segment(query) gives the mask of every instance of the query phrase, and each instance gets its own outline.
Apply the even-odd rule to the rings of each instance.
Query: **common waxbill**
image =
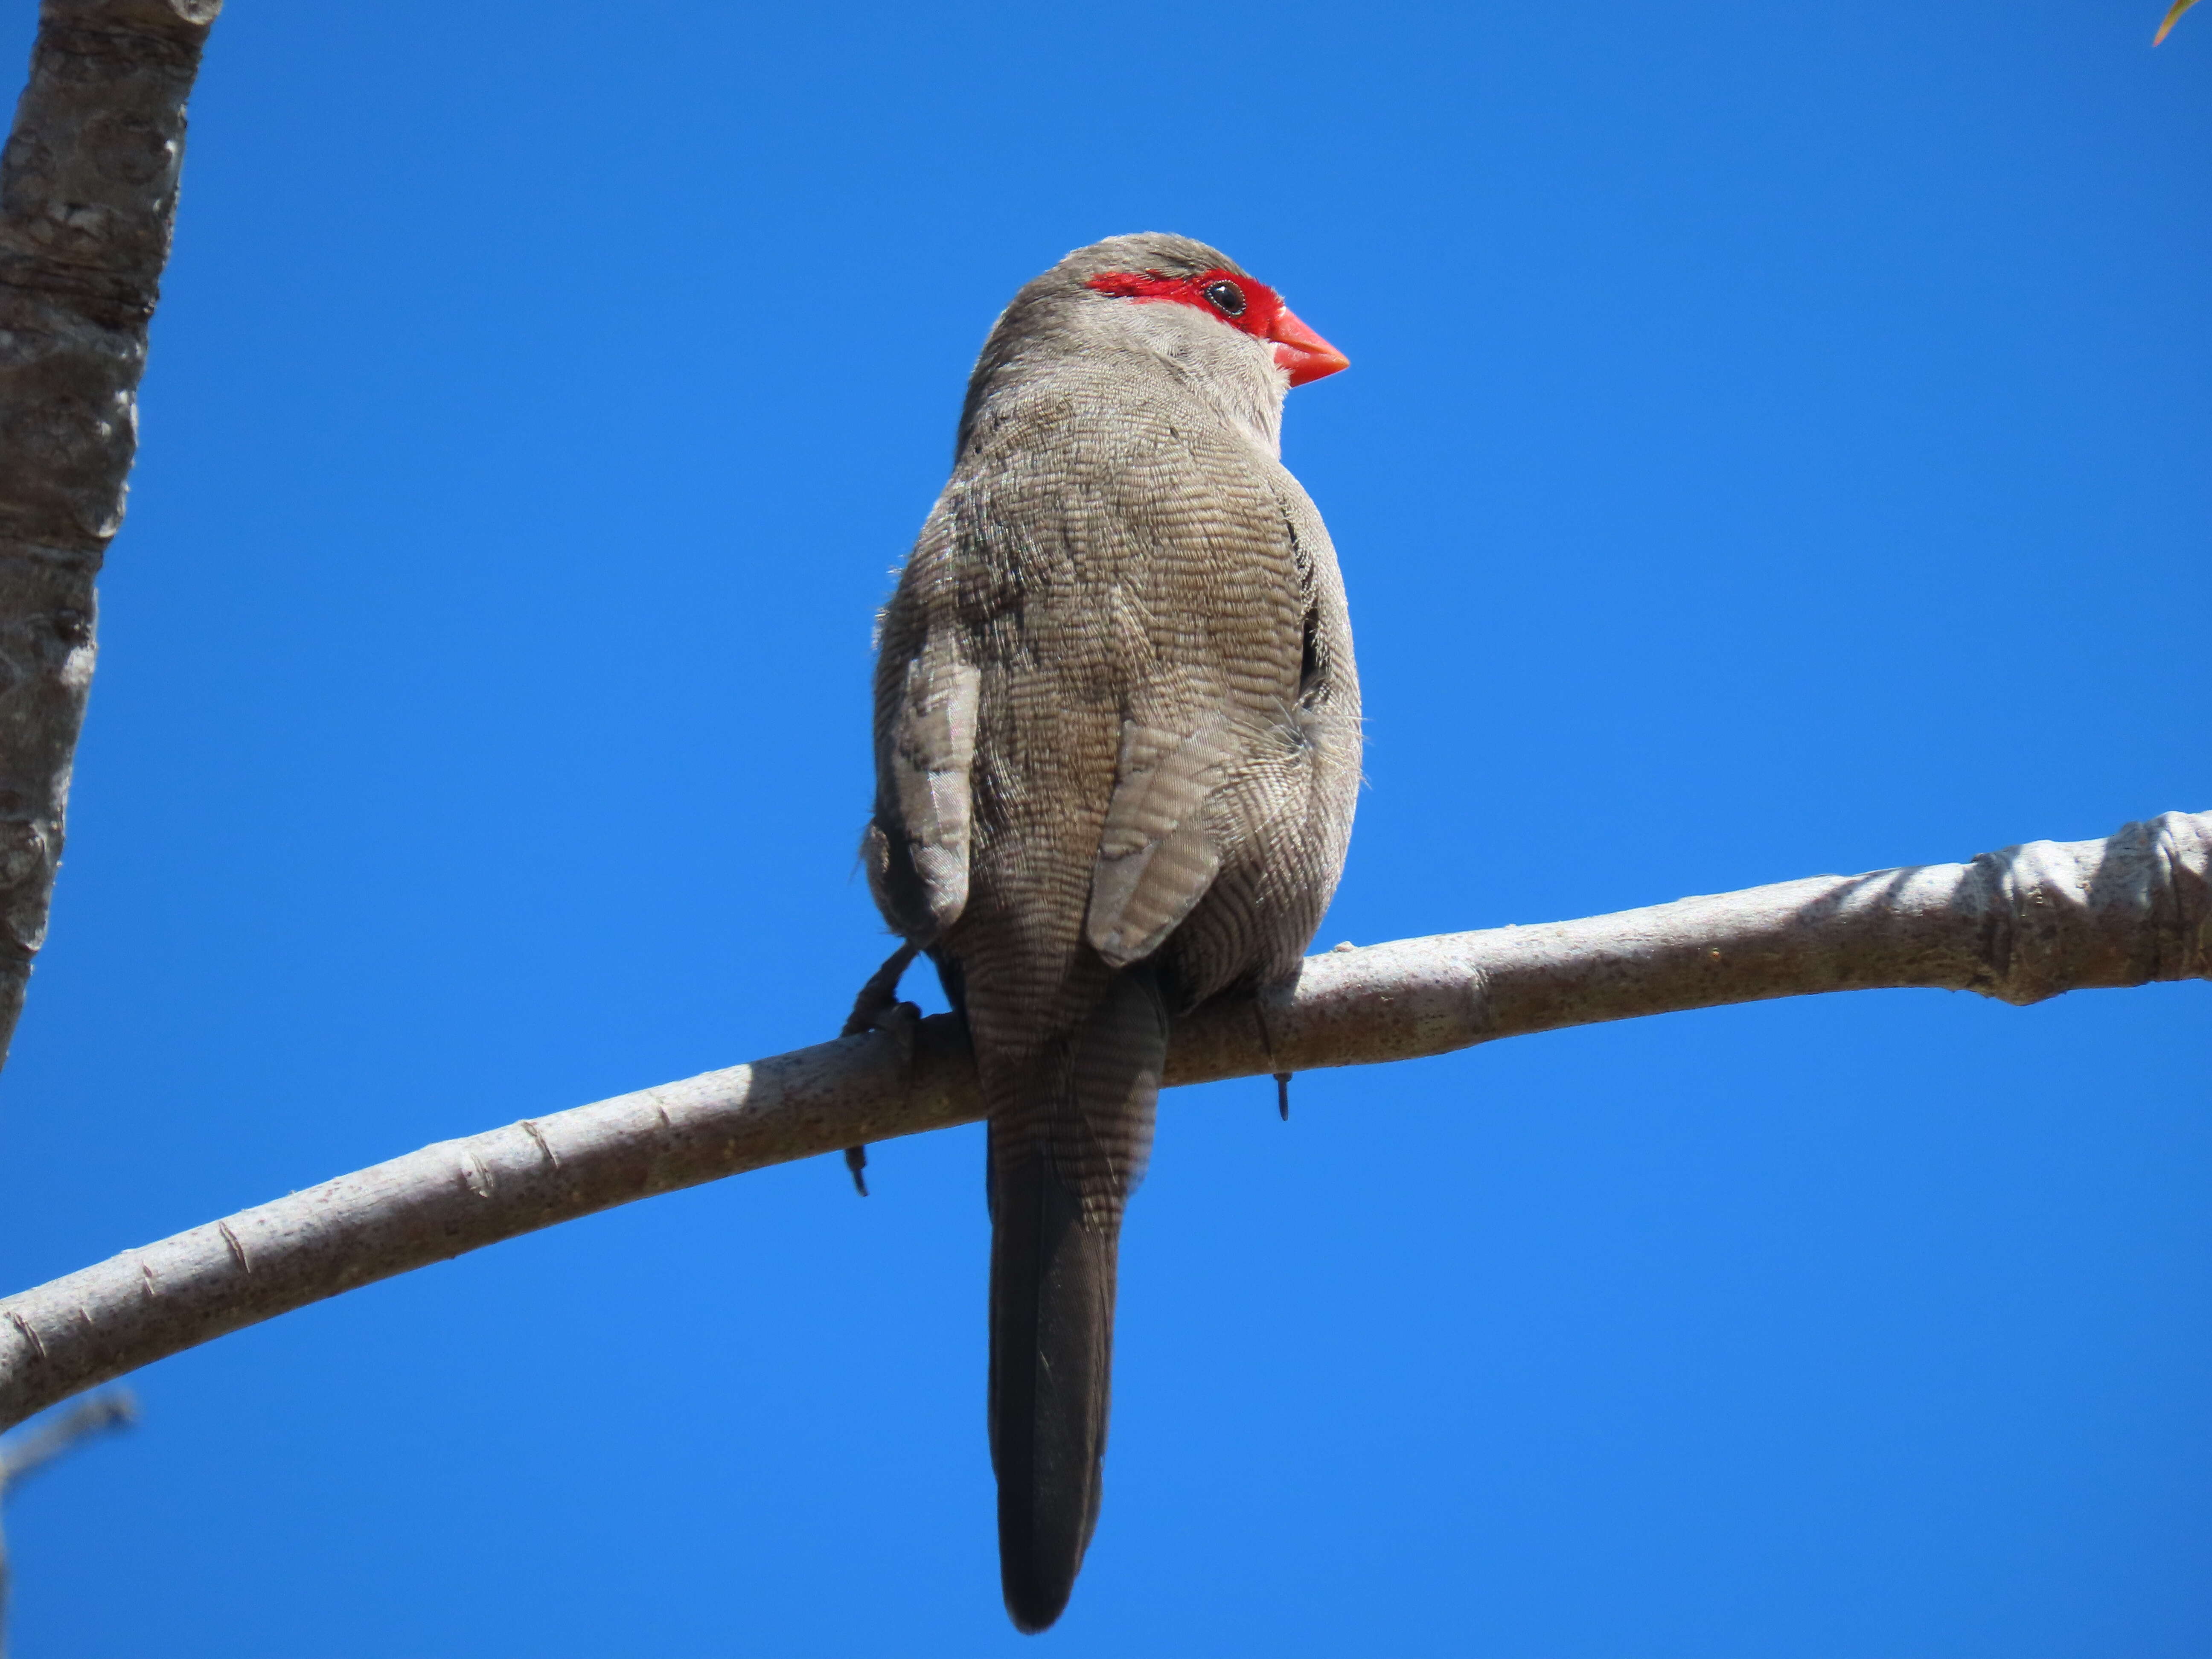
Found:
[[[1073,252],[1019,290],[988,337],[969,383],[951,472],[881,619],[873,714],[878,794],[863,852],[875,898],[894,930],[928,953],[969,1030],[989,1120],[988,1188],[993,1224],[988,1410],[1006,1605],[1022,1631],[1047,1628],[1064,1609],[1099,1511],[1120,1226],[1146,1159],[1172,1022],[1206,998],[1293,975],[1335,886],[1347,846],[1360,768],[1359,701],[1344,597],[1333,546],[1313,503],[1278,459],[1285,392],[1347,365],[1271,290],[1218,251],[1181,236],[1116,236]]]

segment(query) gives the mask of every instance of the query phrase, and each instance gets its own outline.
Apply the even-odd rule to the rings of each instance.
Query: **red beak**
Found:
[[[1290,385],[1296,387],[1347,368],[1350,361],[1285,307],[1280,310],[1267,337],[1275,343],[1274,362],[1289,372]]]

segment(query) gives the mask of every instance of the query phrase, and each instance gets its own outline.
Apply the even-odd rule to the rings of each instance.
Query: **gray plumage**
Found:
[[[1043,1629],[1063,1608],[1096,1521],[1106,1429],[1118,1237],[1125,1205],[1145,1168],[1171,1021],[1209,996],[1292,975],[1334,890],[1346,848],[1359,770],[1359,700],[1336,556],[1316,508],[1277,457],[1285,375],[1267,343],[1194,306],[1111,296],[1085,285],[1103,272],[1244,273],[1218,251],[1178,236],[1117,237],[1074,252],[1019,291],[983,347],[960,422],[954,469],[882,617],[875,689],[877,801],[863,848],[875,898],[894,929],[927,951],[969,1028],[989,1118],[988,1188],[994,1224],[989,1411],[1006,1601],[1020,1629]]]

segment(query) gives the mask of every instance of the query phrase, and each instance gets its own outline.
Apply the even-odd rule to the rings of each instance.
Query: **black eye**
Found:
[[[1247,303],[1243,291],[1237,283],[1224,279],[1208,284],[1203,291],[1205,296],[1215,307],[1231,318],[1241,317],[1246,310]]]

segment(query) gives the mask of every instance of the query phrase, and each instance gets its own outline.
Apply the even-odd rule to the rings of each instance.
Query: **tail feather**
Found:
[[[1036,1094],[992,1119],[991,1440],[998,1484],[1002,1582],[1008,1611],[1018,1628],[1033,1633],[1052,1625],[1066,1606],[1097,1516],[1109,1403],[1112,1339],[1121,1213],[1148,1153],[1169,1026],[1157,983],[1147,969],[1116,975],[1102,1000],[1037,1073]]]

